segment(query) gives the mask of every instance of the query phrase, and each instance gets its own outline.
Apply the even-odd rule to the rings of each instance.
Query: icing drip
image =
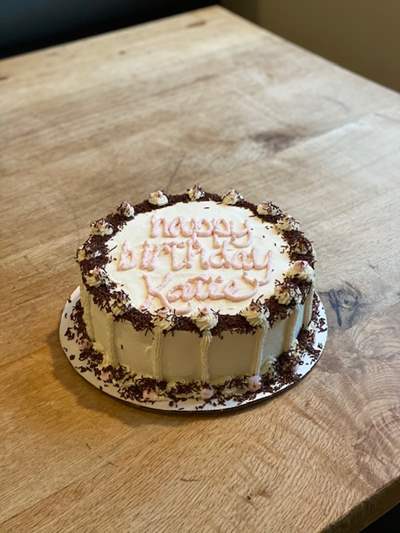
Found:
[[[310,292],[305,301],[304,308],[303,324],[306,328],[311,320],[312,310],[312,304],[314,292],[315,274],[314,269],[305,261],[296,261],[292,266],[288,272],[287,275],[288,278],[297,278],[303,281],[308,281],[311,285]]]
[[[254,353],[251,371],[253,374],[258,375],[262,364],[264,343],[267,330],[269,329],[269,324],[268,320],[269,314],[269,310],[263,307],[259,301],[252,301],[246,310],[241,311],[241,315],[244,316],[250,325],[259,328],[255,335]]]
[[[153,335],[154,335],[152,347],[153,367],[153,377],[156,379],[162,379],[161,373],[162,369],[161,370],[162,364],[161,351],[162,329],[156,326],[153,331]]]
[[[194,319],[196,324],[202,335],[200,342],[200,357],[201,379],[204,383],[209,381],[209,367],[208,354],[212,338],[211,331],[218,323],[218,318],[215,312],[205,308],[200,310],[198,314]]]
[[[202,335],[200,342],[200,356],[201,378],[201,382],[208,382],[210,377],[209,374],[209,365],[208,354],[212,338],[210,331],[206,330]]]
[[[161,343],[162,329],[155,327],[153,331],[153,343],[152,347],[153,365],[153,376],[157,379],[161,379]]]
[[[169,330],[173,325],[173,317],[169,309],[164,308],[159,310],[153,320],[154,327],[153,332],[152,354],[153,360],[153,376],[157,379],[162,379],[162,344],[163,332]]]
[[[297,304],[293,309],[289,317],[286,322],[284,339],[283,346],[283,351],[289,351],[293,344],[296,339],[295,332],[295,326],[299,311],[299,307]]]
[[[112,315],[107,316],[106,325],[107,336],[109,349],[104,351],[103,358],[102,366],[106,367],[110,365],[117,367],[119,364],[118,358],[116,354],[115,343],[115,323],[113,319]]]
[[[258,375],[260,373],[260,369],[262,364],[263,349],[265,337],[266,336],[267,328],[265,327],[260,327],[257,331],[255,335],[254,355],[251,370],[252,374]]]
[[[312,305],[314,294],[314,285],[312,285],[309,294],[306,299],[304,305],[303,326],[306,327],[310,324],[312,316]]]
[[[92,315],[91,302],[92,298],[91,297],[84,286],[81,286],[80,293],[82,300],[83,307],[84,311],[84,319],[88,335],[93,341],[94,338],[94,332],[92,319]]]

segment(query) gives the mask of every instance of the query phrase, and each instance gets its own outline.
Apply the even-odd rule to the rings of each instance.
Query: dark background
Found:
[[[64,42],[164,17],[217,3],[198,0],[47,0],[0,0],[0,58],[1,58]]]

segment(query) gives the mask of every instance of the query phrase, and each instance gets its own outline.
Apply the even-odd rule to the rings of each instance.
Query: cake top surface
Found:
[[[184,194],[168,195],[160,190],[152,193],[147,200],[135,205],[125,201],[111,214],[92,223],[90,236],[77,252],[83,283],[97,304],[118,319],[129,320],[136,330],[147,330],[152,328],[190,330],[201,333],[207,330],[218,336],[224,331],[250,332],[267,320],[272,324],[274,320],[285,317],[297,303],[304,301],[314,280],[314,254],[312,245],[300,229],[298,222],[267,200],[256,205],[247,201],[233,189],[223,196],[205,192],[198,186],[194,186]]]
[[[253,299],[270,297],[274,294],[276,280],[282,281],[290,262],[285,241],[273,224],[265,222],[246,208],[209,201],[185,203],[181,202],[163,207],[158,210],[139,214],[132,219],[106,243],[112,260],[104,267],[108,277],[122,287],[135,307],[153,312],[164,307],[183,315],[197,314],[200,309],[211,308],[218,313],[235,314],[246,308]]]

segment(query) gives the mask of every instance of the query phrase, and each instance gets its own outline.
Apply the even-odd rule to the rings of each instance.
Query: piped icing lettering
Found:
[[[200,302],[223,300],[234,302],[242,302],[252,299],[260,289],[268,283],[271,270],[271,252],[260,242],[253,239],[253,229],[251,219],[233,220],[223,216],[214,218],[177,216],[170,218],[155,214],[150,217],[149,238],[134,249],[127,241],[123,242],[116,268],[120,270],[138,269],[144,271],[145,299],[141,307],[145,309],[159,304],[163,308],[172,309],[180,315],[191,311],[194,305],[198,308]],[[164,274],[166,259],[170,269],[162,278],[157,271],[161,266]],[[190,276],[191,269],[204,270],[204,274]],[[174,279],[174,273],[180,272],[179,279]],[[228,275],[227,270],[233,271]]]
[[[128,270],[133,268],[136,266],[136,262],[133,250],[127,241],[124,241],[121,247],[120,257],[118,262],[117,269],[121,271],[124,270]]]

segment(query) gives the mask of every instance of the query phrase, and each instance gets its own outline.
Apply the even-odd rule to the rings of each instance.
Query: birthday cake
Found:
[[[91,369],[106,382],[118,381],[122,397],[131,397],[144,402],[154,402],[163,399],[173,402],[187,398],[223,402],[226,397],[246,397],[270,386],[272,376],[289,368],[300,338],[304,337],[315,309],[314,288],[314,254],[312,245],[300,229],[298,222],[269,201],[256,204],[248,202],[234,189],[222,196],[205,192],[196,185],[183,194],[170,195],[160,191],[152,193],[147,200],[135,205],[125,201],[111,214],[92,223],[90,236],[76,253],[81,272],[80,303],[75,312],[82,359],[90,360]]]

